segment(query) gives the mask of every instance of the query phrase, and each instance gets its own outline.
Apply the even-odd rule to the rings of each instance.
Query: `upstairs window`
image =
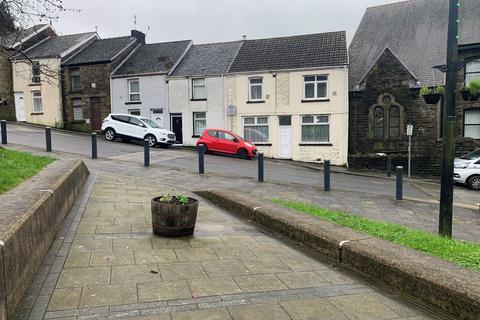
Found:
[[[77,91],[81,89],[80,74],[80,70],[77,68],[70,70],[71,86],[71,90],[73,91]]]
[[[206,98],[206,85],[205,78],[199,78],[197,79],[192,79],[192,100],[205,100]]]
[[[313,75],[311,76],[304,76],[304,100],[320,100],[328,98],[327,91],[328,93],[328,75]]]
[[[201,136],[206,127],[206,112],[194,112],[193,115],[193,135],[195,136]]]
[[[41,76],[40,63],[38,62],[33,62],[32,67],[32,75],[31,82],[36,84],[41,82]]]
[[[329,115],[305,115],[307,116],[302,116],[301,141],[307,143],[329,143]]]
[[[128,81],[127,79],[128,87],[128,94],[129,102],[140,102],[140,89],[139,80],[137,79],[129,79]]]
[[[261,78],[250,78],[249,81],[249,101],[261,101],[263,97],[262,94],[263,88],[262,90],[263,84],[263,79]]]
[[[374,110],[374,138],[377,139],[383,139],[384,137],[384,109],[381,107],[376,107]]]
[[[465,110],[464,111],[464,137],[472,138],[476,139],[480,139],[480,109],[467,109]]]
[[[269,134],[268,117],[244,117],[244,134],[245,140],[260,143],[264,143],[269,141]]]
[[[41,92],[39,91],[34,91],[32,92],[33,108],[33,112],[35,113],[39,113],[43,111],[42,105],[42,101]]]
[[[480,59],[476,59],[471,61],[466,64],[465,71],[465,83],[468,85],[469,82],[473,80],[480,79]]]

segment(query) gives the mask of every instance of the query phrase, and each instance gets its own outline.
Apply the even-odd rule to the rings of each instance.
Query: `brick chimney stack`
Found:
[[[144,33],[140,31],[136,30],[131,30],[131,36],[137,39],[140,43],[145,44],[145,37],[146,37]]]

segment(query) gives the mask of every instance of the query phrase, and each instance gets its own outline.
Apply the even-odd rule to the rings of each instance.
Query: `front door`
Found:
[[[292,159],[292,148],[291,125],[291,116],[279,116],[279,158]]]
[[[24,93],[22,92],[16,92],[14,93],[15,103],[15,109],[16,117],[17,121],[26,121],[25,116],[25,112]]]
[[[92,131],[97,131],[101,130],[102,123],[101,112],[101,103],[99,98],[95,97],[92,97],[90,101],[91,108],[90,109],[90,117],[91,127]]]
[[[156,109],[150,109],[150,119],[155,122],[157,123],[157,125],[163,128],[164,127],[163,118],[163,110],[162,108],[158,108]]]
[[[183,144],[183,140],[182,121],[182,115],[180,114],[171,114],[171,129],[174,133],[176,137],[176,143],[181,144]]]

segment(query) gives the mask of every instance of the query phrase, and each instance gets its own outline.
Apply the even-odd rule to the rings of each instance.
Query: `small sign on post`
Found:
[[[413,126],[412,124],[408,124],[407,127],[408,145],[408,179],[412,178],[411,177],[411,138],[413,134]]]

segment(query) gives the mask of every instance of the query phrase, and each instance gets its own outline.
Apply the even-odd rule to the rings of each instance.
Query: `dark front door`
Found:
[[[183,144],[183,140],[182,123],[182,115],[180,114],[171,114],[171,129],[174,133],[176,137],[176,143],[181,144]]]
[[[93,97],[95,98],[91,98],[90,118],[92,131],[97,131],[101,130],[102,123],[101,112],[101,103],[99,98]]]

